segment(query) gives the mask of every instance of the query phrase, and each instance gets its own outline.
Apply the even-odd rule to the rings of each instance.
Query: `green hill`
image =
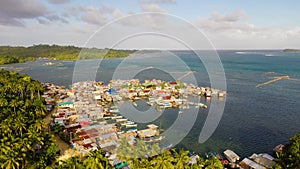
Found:
[[[35,46],[25,47],[0,46],[0,64],[16,63],[20,63],[28,61],[33,61],[38,58],[44,58],[62,60],[70,60],[85,59],[108,58],[115,58],[126,57],[137,50],[123,50],[107,49],[87,48],[83,48],[72,46],[45,45],[33,45]]]

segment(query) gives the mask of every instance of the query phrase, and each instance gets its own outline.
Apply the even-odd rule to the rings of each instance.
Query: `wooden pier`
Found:
[[[260,87],[271,84],[272,83],[285,79],[290,80],[290,77],[288,76],[277,76],[279,77],[274,77],[274,79],[263,83],[259,84],[256,86],[257,88]]]
[[[178,80],[180,80],[187,76],[189,76],[189,75],[194,73],[194,71],[188,71],[187,73],[177,79]]]

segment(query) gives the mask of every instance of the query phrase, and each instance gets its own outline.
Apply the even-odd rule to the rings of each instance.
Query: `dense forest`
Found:
[[[45,129],[43,118],[45,115],[46,109],[45,102],[41,95],[44,89],[40,82],[33,80],[28,75],[21,75],[15,72],[9,72],[4,70],[0,70],[0,168],[44,168],[48,165],[50,165],[55,158],[58,150],[57,146],[53,143],[53,138]]]
[[[35,45],[28,47],[18,47],[4,46],[0,46],[0,64],[19,63],[29,61],[33,61],[38,58],[44,58],[62,60],[70,60],[85,59],[106,58],[110,58],[127,57],[136,50],[123,50],[107,49],[87,48],[83,48],[72,46],[45,45]]]

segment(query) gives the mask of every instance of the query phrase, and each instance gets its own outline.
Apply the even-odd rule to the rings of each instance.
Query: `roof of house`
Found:
[[[58,106],[65,105],[70,105],[74,103],[69,101],[67,102],[62,102],[58,103]]]
[[[232,161],[230,160],[236,161],[234,160],[239,160],[239,156],[237,154],[231,150],[228,149],[224,151],[225,156],[229,159],[227,160],[229,160]]]
[[[254,169],[265,169],[265,167],[259,164],[258,164],[255,162],[247,158],[244,158],[241,163],[243,163],[247,165],[248,166],[249,166]]]

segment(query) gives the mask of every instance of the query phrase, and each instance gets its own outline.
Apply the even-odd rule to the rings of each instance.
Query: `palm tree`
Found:
[[[46,106],[44,104],[42,99],[40,98],[38,98],[34,100],[33,104],[35,108],[36,115],[39,117],[41,117],[45,115],[46,110]]]
[[[45,128],[45,124],[43,120],[44,119],[38,119],[36,120],[35,121],[34,127],[38,130],[36,131],[40,131]]]
[[[15,169],[19,168],[20,165],[17,159],[13,156],[8,156],[4,162],[4,163],[1,164],[1,168],[10,169]]]
[[[19,114],[20,115],[17,115],[14,119],[14,124],[13,122],[14,126],[13,127],[15,128],[16,132],[17,133],[21,135],[22,138],[23,130],[27,129],[26,128],[26,124],[24,122],[26,121],[26,117],[24,117]]]
[[[177,168],[183,168],[181,169],[185,168],[185,167],[190,160],[191,162],[191,158],[188,155],[189,151],[184,151],[186,150],[181,149],[179,153],[175,151],[174,150],[175,156],[176,169]]]
[[[11,135],[13,131],[12,130],[11,126],[12,122],[12,118],[6,118],[6,119],[2,121],[0,127],[2,136],[3,135]]]
[[[13,101],[12,99],[9,105],[9,106],[13,108],[15,114],[16,112],[16,107],[18,106],[18,102],[17,99],[13,99]]]
[[[156,144],[151,145],[150,150],[148,156],[149,154],[149,157],[157,156],[158,155],[162,153],[163,153],[164,150],[160,147],[158,143],[154,143]]]
[[[201,157],[200,157],[198,158],[197,159],[197,165],[202,168],[205,166],[205,159]]]
[[[152,160],[151,159],[151,163],[154,167],[154,169],[174,169],[174,165],[172,163],[174,162],[174,158],[172,156],[170,151],[165,151],[164,153],[159,155]]]
[[[220,160],[214,157],[211,158],[206,160],[205,163],[206,167],[204,168],[211,169],[222,169],[224,168],[223,165]]]
[[[85,159],[83,165],[84,163],[85,168],[90,169],[104,169],[108,168],[108,165],[104,165],[103,166],[102,161],[104,158],[101,159],[97,157],[87,157],[89,158]]]
[[[5,107],[9,104],[8,103],[6,99],[1,97],[0,100],[0,107]]]
[[[119,146],[117,150],[118,154],[118,158],[122,160],[127,160],[131,158],[132,157],[131,153],[132,149],[131,151],[132,146],[128,143],[128,141],[125,137],[123,138],[119,141]]]
[[[101,151],[97,150],[98,151],[94,151],[89,154],[86,160],[84,160],[84,165],[86,168],[93,169],[106,169],[111,168],[111,167],[109,163],[108,159],[103,156]]]
[[[61,168],[68,169],[85,169],[85,168],[82,161],[79,157],[72,157],[70,158],[65,161],[63,161],[63,165],[62,163]]]
[[[26,89],[28,91],[30,91],[30,99],[33,99],[34,95],[34,91],[37,90],[35,88],[35,84],[31,83],[30,82]]]
[[[15,86],[22,100],[24,97],[23,98],[24,94],[25,86],[21,83],[20,82],[15,85],[17,86]]]

